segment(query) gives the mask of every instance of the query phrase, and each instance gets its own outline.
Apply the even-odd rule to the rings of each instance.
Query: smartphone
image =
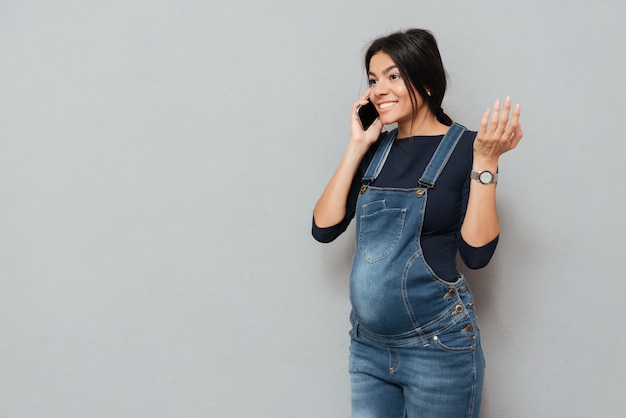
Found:
[[[367,130],[374,122],[379,116],[374,104],[371,103],[368,98],[368,103],[360,107],[357,111],[360,121],[363,130]]]

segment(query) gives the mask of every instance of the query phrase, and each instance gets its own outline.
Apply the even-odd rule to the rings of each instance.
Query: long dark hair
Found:
[[[430,31],[422,29],[407,29],[409,30],[396,32],[386,36],[378,38],[371,43],[365,55],[365,63],[366,73],[369,73],[370,61],[373,55],[382,51],[389,55],[398,68],[401,75],[407,85],[413,106],[414,117],[417,113],[417,99],[415,95],[416,90],[428,105],[432,113],[436,116],[438,121],[448,126],[452,125],[452,120],[443,110],[441,106],[446,90],[446,74],[435,37]]]

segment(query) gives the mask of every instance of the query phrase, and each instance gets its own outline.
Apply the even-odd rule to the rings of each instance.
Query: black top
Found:
[[[421,238],[421,243],[425,260],[436,274],[441,278],[448,281],[455,281],[458,277],[456,266],[457,249],[468,268],[477,269],[486,266],[494,253],[497,245],[498,237],[483,247],[472,247],[461,238],[460,229],[466,212],[469,195],[470,175],[473,159],[473,142],[477,132],[465,131],[462,136],[436,183],[435,189],[429,190]],[[417,183],[444,135],[436,136],[420,136],[395,140],[384,166],[375,181],[371,184],[378,187],[388,187],[410,189],[419,187]],[[346,230],[354,215],[362,178],[385,134],[381,134],[377,142],[372,145],[361,162],[348,195],[346,216],[338,225],[320,229],[313,218],[312,234],[315,239],[325,243],[333,241]]]

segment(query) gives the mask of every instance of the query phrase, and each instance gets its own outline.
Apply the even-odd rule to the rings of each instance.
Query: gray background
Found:
[[[310,236],[311,210],[346,146],[350,107],[366,87],[361,60],[365,45],[374,37],[405,27],[426,27],[436,34],[452,82],[443,107],[456,120],[476,130],[482,112],[507,94],[522,105],[525,136],[518,149],[502,158],[499,204],[503,226],[499,248],[492,263],[481,271],[467,272],[476,295],[488,365],[482,417],[626,417],[625,319],[623,179],[624,137],[621,127],[626,106],[625,5],[622,1],[386,1],[256,1],[142,0],[0,1],[0,417],[345,417],[349,415],[347,288],[353,229],[331,245],[316,244]]]

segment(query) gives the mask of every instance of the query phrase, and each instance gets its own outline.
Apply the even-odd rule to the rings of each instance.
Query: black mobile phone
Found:
[[[374,122],[379,116],[374,104],[368,99],[368,103],[360,107],[357,111],[360,121],[363,130],[367,130]]]

